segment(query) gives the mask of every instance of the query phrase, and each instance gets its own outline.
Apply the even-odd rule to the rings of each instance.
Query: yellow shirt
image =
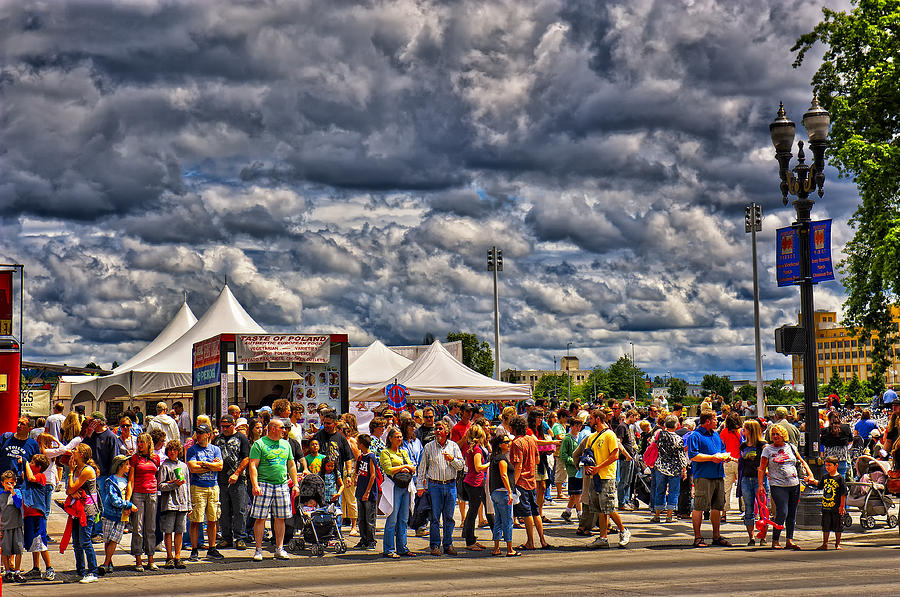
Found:
[[[599,439],[597,437],[598,433],[593,433],[587,441],[587,445],[592,446],[593,451],[596,464],[599,465],[610,458],[611,454],[616,450],[618,446],[615,433],[608,429],[604,429],[600,434]],[[604,467],[598,469],[595,474],[602,479],[615,479],[617,470],[617,459],[614,459],[611,463]]]

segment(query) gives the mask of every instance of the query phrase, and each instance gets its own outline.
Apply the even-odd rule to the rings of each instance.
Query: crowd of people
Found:
[[[223,559],[222,549],[253,550],[252,561],[261,561],[268,541],[276,559],[291,559],[285,545],[297,532],[295,520],[300,483],[308,474],[321,477],[326,502],[338,505],[347,536],[359,538],[353,549],[376,551],[376,515],[385,513],[381,551],[385,558],[417,557],[407,544],[409,532],[428,539],[430,556],[455,555],[454,536],[458,507],[465,549],[509,558],[524,551],[554,549],[544,533],[545,505],[555,499],[566,503],[559,523],[578,523],[574,535],[594,538],[585,547],[605,550],[614,534],[621,549],[628,545],[632,536],[621,515],[646,503],[650,523],[667,524],[680,517],[691,521],[694,547],[733,545],[721,532],[721,523],[740,509],[750,545],[766,545],[770,525],[772,549],[802,549],[793,539],[801,484],[823,487],[822,544],[816,549],[827,549],[831,532],[838,550],[851,460],[863,453],[890,460],[900,472],[900,401],[884,402],[890,413],[885,426],[878,425],[868,408],[825,409],[819,418],[826,474],[817,480],[799,450],[801,427],[784,406],[771,419],[748,416],[714,396],[705,401],[694,418],[680,405],[657,399],[641,409],[629,401],[585,404],[575,401],[560,408],[533,399],[501,408],[453,401],[402,410],[379,409],[363,434],[354,415],[321,408],[318,427],[302,427],[303,405],[280,398],[249,417],[233,404],[215,423],[205,414],[192,421],[181,403],[157,403],[155,417],[131,409],[112,423],[100,411],[84,416],[57,403],[47,419],[19,418],[16,430],[0,437],[0,540],[6,581],[55,578],[48,553],[47,521],[54,491],[66,492],[58,502],[69,518],[62,544],[71,541],[79,582],[88,583],[115,572],[117,547],[128,532],[135,571],[158,571],[157,554],[164,554],[164,568],[184,569],[186,560]],[[490,526],[492,545],[479,543],[476,530]],[[526,541],[514,546],[513,528],[524,528]],[[32,570],[22,573],[22,555],[31,553]],[[701,530],[708,519],[712,534],[705,538]],[[102,545],[102,562],[94,547]]]

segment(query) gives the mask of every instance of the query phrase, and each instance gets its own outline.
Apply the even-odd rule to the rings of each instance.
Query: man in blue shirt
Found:
[[[20,488],[24,480],[24,463],[29,462],[34,455],[40,452],[40,448],[35,440],[30,438],[30,434],[32,427],[29,416],[21,416],[17,422],[16,432],[7,432],[0,436],[0,473],[10,470],[17,475],[16,486]]]
[[[890,405],[897,400],[897,395],[893,388],[892,384],[883,394],[883,403],[886,407]]]
[[[723,462],[732,459],[719,435],[715,431],[717,421],[715,411],[703,411],[699,418],[699,426],[687,439],[688,458],[692,461],[692,473],[694,481],[694,502],[692,516],[695,548],[708,546],[701,535],[701,527],[704,511],[709,510],[713,533],[712,544],[727,547],[732,544],[720,535],[720,522],[725,503],[724,472]]]
[[[207,558],[220,559],[224,557],[216,548],[217,525],[220,513],[218,474],[223,469],[223,457],[219,447],[210,443],[211,429],[207,424],[200,424],[195,431],[195,443],[187,450],[186,459],[190,474],[190,488],[192,508],[190,515],[190,533],[192,549],[190,561],[199,561],[199,550],[198,552],[200,524],[206,521],[207,527],[208,547]]]

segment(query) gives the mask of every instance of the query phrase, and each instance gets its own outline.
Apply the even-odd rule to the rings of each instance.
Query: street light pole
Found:
[[[567,362],[566,366],[568,389],[568,400],[571,404],[571,370],[569,358],[569,350],[572,343],[568,341],[567,346]]]
[[[637,399],[636,392],[636,374],[635,359],[634,346],[633,342],[630,342],[631,347],[632,351],[632,356],[631,363],[632,361],[633,384],[633,389],[632,400],[636,403]]]
[[[801,318],[806,344],[802,357],[804,366],[805,456],[816,477],[821,478],[822,460],[819,455],[819,437],[816,350],[813,319],[814,311],[810,235],[811,211],[815,201],[809,197],[814,188],[820,198],[824,195],[824,153],[828,143],[827,139],[831,116],[820,106],[814,94],[810,108],[804,115],[802,122],[806,129],[813,156],[813,165],[806,165],[802,139],[798,144],[798,164],[790,171],[795,131],[795,124],[787,118],[781,103],[775,121],[770,124],[770,133],[779,165],[780,187],[783,197],[783,204],[787,206],[789,193],[797,197],[792,203],[796,211],[796,220],[792,226],[797,230],[799,239]],[[816,507],[812,498],[804,494],[801,504],[806,524],[812,525]]]
[[[498,288],[498,272],[503,270],[503,264],[502,249],[498,249],[494,246],[487,250],[487,269],[493,273],[493,298],[494,302],[493,307],[494,311],[495,367],[495,379],[500,380],[500,350],[499,327],[499,311]]]
[[[554,366],[553,364],[554,373],[553,371],[554,383],[554,398],[556,398],[558,394],[558,388],[557,386],[558,382],[558,378],[556,372],[556,357],[554,354],[553,358]]]
[[[765,397],[763,385],[761,349],[760,322],[757,245],[757,232],[762,230],[761,218],[762,208],[754,202],[745,208],[745,232],[751,233],[754,313],[755,357],[756,365],[756,383],[757,413],[765,413]]]

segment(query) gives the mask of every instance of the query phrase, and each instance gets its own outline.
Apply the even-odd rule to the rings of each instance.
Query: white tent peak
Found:
[[[114,369],[113,374],[125,370],[155,355],[164,349],[181,336],[197,323],[197,319],[188,304],[185,295],[185,299],[177,313],[156,338],[135,355]]]
[[[410,365],[413,361],[396,353],[381,342],[377,340],[370,345],[350,364],[348,374],[351,385],[366,385],[378,383],[387,379]]]
[[[485,376],[461,363],[452,356],[437,339],[422,355],[406,368],[395,375],[399,383],[409,386],[434,386],[447,384],[448,380],[452,380],[452,385],[461,387],[472,386],[489,386],[508,387],[510,384]]]
[[[226,283],[214,302],[196,324],[162,351],[133,367],[135,371],[191,372],[192,363],[192,350],[195,343],[223,333],[267,333],[264,329],[252,318],[234,296]]]

